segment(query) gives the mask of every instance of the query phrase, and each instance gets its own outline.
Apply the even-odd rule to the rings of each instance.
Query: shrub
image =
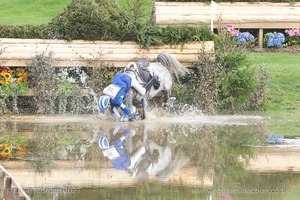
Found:
[[[190,27],[186,26],[176,26],[160,27],[151,22],[151,18],[143,13],[142,4],[146,0],[127,1],[128,5],[124,7],[120,7],[115,0],[73,0],[64,10],[61,14],[54,18],[49,24],[36,26],[28,25],[13,26],[11,25],[0,25],[0,37],[5,38],[30,38],[74,40],[78,39],[87,40],[106,40],[129,41],[135,41],[141,46],[146,48],[153,45],[158,45],[169,44],[173,45],[182,44],[189,42],[211,40],[212,36],[207,26]]]
[[[58,78],[55,74],[55,69],[54,65],[55,61],[51,55],[40,54],[35,56],[32,62],[28,64],[30,73],[30,87],[33,91],[35,95],[35,100],[37,104],[37,109],[38,109],[37,113],[42,114],[46,113],[55,114],[55,97],[53,94],[56,90],[56,86],[58,83]]]
[[[87,74],[78,68],[68,68],[58,69],[54,67],[55,60],[53,59],[51,54],[47,55],[43,54],[38,54],[30,64],[29,62],[30,78],[30,86],[35,94],[35,98],[37,110],[37,114],[46,114],[64,113],[68,112],[72,113],[79,114],[84,107],[83,97],[81,93],[81,89],[86,83],[85,81]]]
[[[191,67],[193,70],[190,76],[190,81],[186,85],[186,93],[182,94],[182,98],[184,98],[184,102],[189,102],[193,105],[198,107],[204,113],[209,114],[213,114],[217,113],[217,106],[218,90],[220,82],[219,81],[220,69],[222,68],[216,62],[214,65],[214,59],[211,58],[211,55],[207,54],[202,54],[204,55],[199,56],[199,61],[193,63]]]
[[[104,0],[95,2],[94,0],[73,0],[65,9],[59,16],[55,17],[49,25],[53,28],[58,35],[59,38],[71,40],[78,39],[89,40],[93,40],[97,39],[102,40],[113,40],[118,38],[116,37],[122,38],[124,27],[122,27],[126,22],[126,18],[121,15],[118,7],[114,0]]]
[[[254,92],[257,86],[257,81],[255,78],[255,70],[250,68],[250,63],[248,59],[246,54],[238,50],[238,44],[234,36],[240,34],[240,32],[235,31],[234,34],[229,34],[229,32],[233,32],[233,28],[231,25],[231,31],[222,25],[220,18],[218,24],[218,34],[215,38],[216,58],[215,65],[219,66],[220,70],[218,77],[219,79],[218,101],[218,105],[219,109],[224,110],[229,109],[233,111],[245,108],[243,105],[250,99]]]
[[[230,52],[223,57],[218,56],[216,61],[219,65],[223,67],[220,77],[221,79],[218,97],[218,105],[221,110],[228,109],[233,111],[242,109],[245,102],[249,100],[255,90],[257,86],[257,81],[255,78],[255,73],[254,69],[250,68],[250,64],[245,53],[240,52],[236,52],[232,51],[234,52]]]

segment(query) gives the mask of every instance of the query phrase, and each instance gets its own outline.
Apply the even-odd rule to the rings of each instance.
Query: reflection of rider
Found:
[[[140,141],[135,140],[134,145],[132,140],[135,133],[134,129],[130,129],[126,126],[123,133],[121,137],[116,137],[119,139],[115,139],[120,127],[115,128],[115,129],[111,135],[111,142],[102,134],[99,140],[99,146],[102,150],[104,156],[111,160],[113,167],[118,170],[125,170],[132,175],[135,176],[141,180],[147,180],[149,175],[154,175],[158,178],[163,181],[169,180],[175,172],[187,163],[187,159],[181,154],[176,154],[173,158],[173,153],[169,142],[162,146],[151,140],[148,140],[148,134],[147,127],[144,125],[143,136]]]
[[[110,109],[117,119],[121,121],[128,121],[129,117],[130,113],[131,114],[130,110],[123,102],[125,99],[126,95],[130,88],[130,87],[134,87],[141,95],[145,95],[146,91],[144,87],[141,86],[133,75],[118,72],[114,76],[111,84],[105,88],[104,87],[103,94],[99,99],[99,106],[100,112],[104,112],[110,103]],[[117,107],[119,107],[123,110],[124,114],[121,118],[119,111],[118,113]]]
[[[135,133],[136,132],[131,132],[129,128],[125,127],[123,135],[117,140],[114,140],[110,142],[108,140],[105,136],[104,134],[100,135],[99,142],[99,146],[103,151],[104,156],[111,160],[113,165],[116,170],[127,170],[132,169],[140,158],[145,152],[145,147],[142,146],[132,155],[129,154],[128,150],[125,149],[124,144],[124,140],[129,137],[132,137]],[[114,130],[114,131],[112,135],[116,135],[120,127],[119,127]]]

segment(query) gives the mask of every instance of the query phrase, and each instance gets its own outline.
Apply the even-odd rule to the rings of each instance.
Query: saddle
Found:
[[[143,58],[139,59],[136,63],[138,68],[138,72],[141,78],[144,82],[147,82],[151,80],[152,78],[152,76],[148,69],[149,65],[149,60],[146,58]]]
[[[138,72],[140,76],[141,79],[146,83],[144,87],[148,90],[150,89],[153,84],[154,86],[155,87],[153,88],[158,89],[160,85],[159,77],[154,74],[153,76],[151,73],[150,73],[148,68],[150,64],[148,59],[146,58],[140,58],[136,63],[138,68]]]

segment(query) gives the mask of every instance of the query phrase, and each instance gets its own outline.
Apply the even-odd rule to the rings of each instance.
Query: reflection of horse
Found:
[[[171,146],[170,139],[170,135],[168,134],[165,139],[164,144],[159,144],[147,138],[148,133],[147,132],[147,127],[144,127],[143,134],[147,137],[144,137],[144,143],[146,147],[146,151],[144,156],[142,156],[140,160],[135,166],[132,170],[135,171],[135,175],[141,180],[147,180],[149,175],[154,175],[162,181],[168,181],[175,173],[178,170],[188,162],[188,159],[180,153],[174,151]]]
[[[157,57],[156,62],[150,63],[148,70],[159,78],[160,84],[159,88],[155,89],[152,85],[145,96],[141,96],[137,91],[131,88],[126,97],[126,104],[131,110],[134,103],[142,104],[143,109],[143,113],[142,118],[145,118],[147,114],[148,101],[158,94],[161,91],[164,95],[164,99],[166,103],[169,100],[172,90],[173,81],[175,80],[178,83],[180,83],[179,76],[187,73],[188,71],[179,61],[167,53],[160,53]],[[127,73],[135,76],[140,84],[145,85],[146,83],[141,77],[137,71],[128,67],[125,73]]]
[[[154,175],[162,181],[166,181],[170,179],[178,169],[187,163],[188,159],[180,153],[173,151],[167,135],[162,145],[155,142],[148,137],[148,131],[147,126],[143,126],[142,137],[136,132],[138,129],[124,125],[122,128],[124,130],[122,136],[118,133],[121,126],[116,126],[109,140],[103,135],[99,137],[99,147],[102,149],[104,156],[111,160],[113,167],[117,170],[125,170],[132,175],[135,176],[141,180],[147,180],[149,175]]]

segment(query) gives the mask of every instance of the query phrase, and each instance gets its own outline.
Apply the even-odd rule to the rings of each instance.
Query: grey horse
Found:
[[[180,75],[184,75],[188,73],[188,69],[179,62],[178,60],[168,53],[163,52],[159,53],[156,59],[156,62],[150,62],[148,68],[149,72],[159,80],[159,86],[155,88],[154,86],[147,88],[147,92],[144,96],[140,95],[135,89],[131,88],[128,93],[126,97],[125,103],[132,111],[132,104],[141,104],[143,112],[141,118],[144,119],[147,117],[148,107],[148,100],[149,100],[156,96],[159,92],[163,92],[165,102],[169,102],[168,101],[171,95],[173,82],[175,81],[180,84]],[[125,73],[129,74],[134,75],[140,84],[145,85],[148,83],[141,77],[140,70],[135,69],[133,64],[126,67]]]

